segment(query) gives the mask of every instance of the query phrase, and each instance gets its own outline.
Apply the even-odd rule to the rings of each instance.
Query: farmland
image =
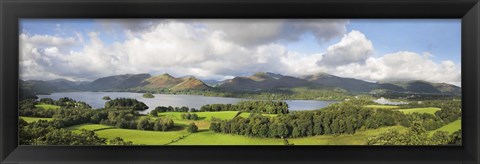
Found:
[[[369,108],[380,109],[396,109],[400,108],[398,106],[386,105],[367,105],[363,107]]]
[[[47,109],[47,110],[50,109],[59,109],[60,107],[60,106],[48,104],[40,103],[34,106],[38,108]]]
[[[398,110],[406,114],[417,113],[426,113],[435,115],[434,114],[438,111],[442,109],[438,108],[432,107],[429,107],[425,108],[418,108],[402,109]]]
[[[37,121],[42,120],[50,121],[54,119],[52,118],[45,118],[33,117],[29,117],[21,116],[20,119],[22,119],[29,123]]]
[[[441,128],[428,132],[431,134],[432,134],[437,131],[445,131],[451,134],[455,132],[456,131],[461,129],[461,125],[462,121],[461,120],[457,120],[455,121],[450,123],[444,126],[440,127]]]

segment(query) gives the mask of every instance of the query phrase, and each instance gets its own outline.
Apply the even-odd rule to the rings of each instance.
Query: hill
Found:
[[[454,85],[443,83],[434,83],[416,80],[412,81],[378,82],[370,82],[352,78],[340,77],[325,73],[321,73],[296,77],[267,72],[259,72],[249,76],[241,76],[232,78],[210,86],[201,80],[193,76],[188,76],[176,78],[167,73],[156,76],[152,76],[149,74],[128,74],[111,76],[100,78],[91,82],[75,82],[63,79],[59,79],[46,81],[37,80],[19,81],[21,98],[29,97],[33,98],[38,94],[48,94],[54,92],[85,91],[144,91],[155,92],[160,91],[173,92],[193,90],[215,90],[221,92],[265,92],[282,90],[282,93],[291,93],[293,88],[301,88],[320,91],[325,90],[339,89],[347,91],[351,93],[384,94],[420,94],[443,95],[461,95],[461,88]]]
[[[270,90],[278,88],[289,88],[298,87],[313,86],[314,84],[308,81],[290,76],[283,76],[283,75],[266,72],[258,72],[251,76],[241,77],[236,77],[232,79],[222,82],[218,87],[225,90],[236,91],[255,91]]]
[[[200,80],[193,76],[182,77],[180,78],[176,78],[168,74],[162,74],[162,75],[151,77],[143,81],[144,86],[143,87],[147,89],[168,89],[173,91],[190,90],[205,90],[210,88],[210,87]]]
[[[126,74],[124,75],[120,75],[110,76],[102,78],[100,78],[92,82],[87,84],[82,87],[84,90],[95,91],[118,90],[125,89],[142,86],[144,85],[143,81],[146,79],[150,78],[152,76],[149,74]]]

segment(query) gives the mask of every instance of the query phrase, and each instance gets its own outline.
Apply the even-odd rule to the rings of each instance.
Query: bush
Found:
[[[144,93],[143,96],[145,98],[154,98],[154,95],[150,93]]]
[[[187,127],[187,131],[191,133],[194,133],[198,131],[198,127],[194,124],[196,123],[190,123]]]
[[[105,96],[101,99],[106,100],[110,100],[112,99],[108,96]]]

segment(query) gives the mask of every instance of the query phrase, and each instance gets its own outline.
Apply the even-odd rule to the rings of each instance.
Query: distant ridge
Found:
[[[152,76],[149,74],[130,74],[110,76],[97,79],[91,82],[75,82],[63,79],[59,79],[46,81],[37,80],[19,81],[22,93],[29,94],[46,94],[54,92],[75,91],[124,91],[135,90],[140,91],[144,90],[171,91],[200,90],[218,89],[220,91],[230,91],[235,92],[239,91],[246,92],[253,92],[275,90],[281,88],[290,88],[303,87],[315,89],[324,89],[329,90],[334,88],[338,88],[353,93],[375,93],[379,92],[400,93],[435,94],[448,95],[461,95],[461,88],[447,83],[435,83],[417,80],[407,81],[385,82],[370,82],[352,78],[338,77],[324,72],[299,77],[287,76],[281,74],[268,72],[258,72],[248,76],[240,76],[225,80],[221,82],[217,81],[212,81],[214,85],[208,85],[203,81],[194,76],[174,77],[167,73],[156,76]]]

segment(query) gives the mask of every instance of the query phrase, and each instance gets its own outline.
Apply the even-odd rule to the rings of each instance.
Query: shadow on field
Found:
[[[183,130],[186,128],[183,126],[175,126],[170,130],[173,131],[178,131]]]
[[[209,129],[200,129],[196,132],[204,132],[209,131]]]

